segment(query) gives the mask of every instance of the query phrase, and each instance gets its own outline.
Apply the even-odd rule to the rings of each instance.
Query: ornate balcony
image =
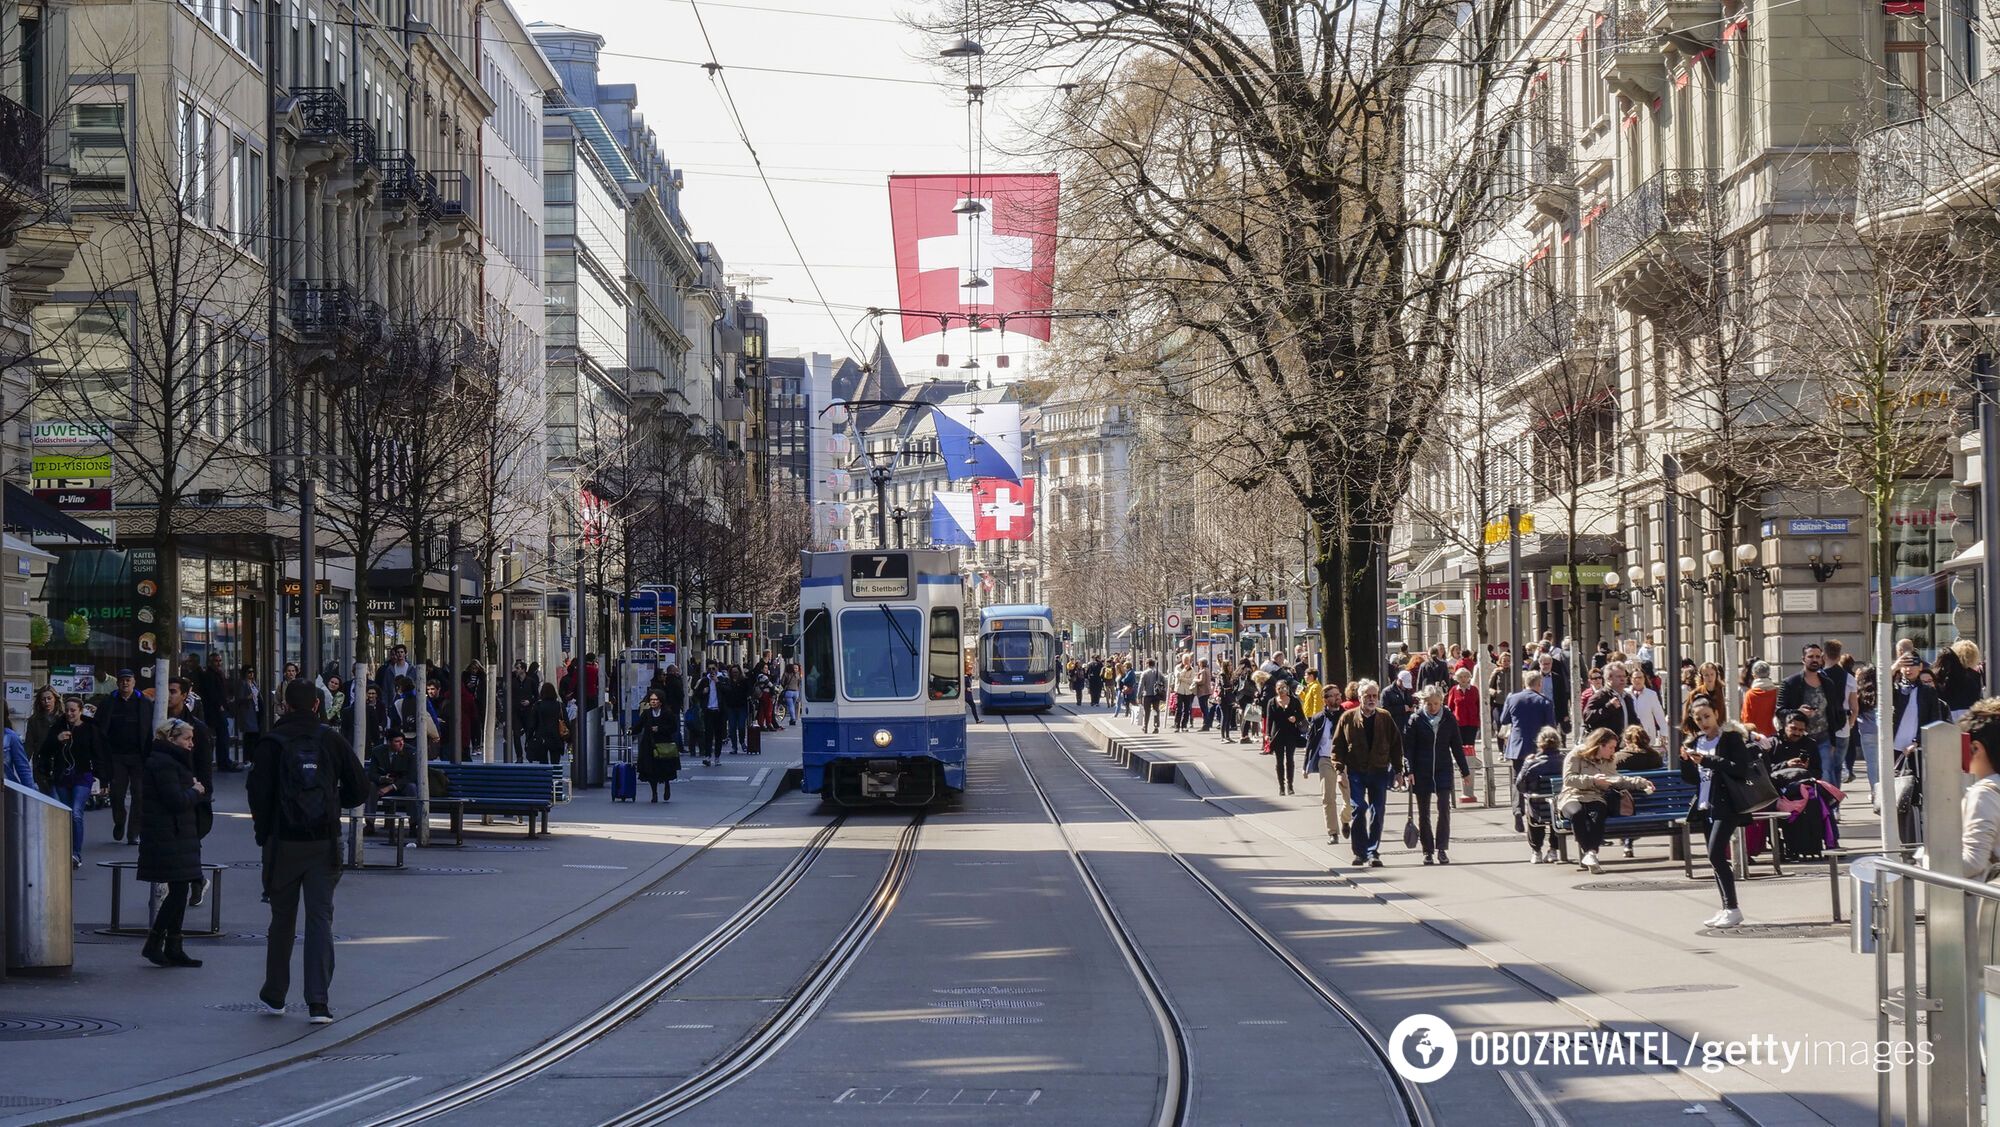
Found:
[[[294,87],[291,92],[291,112],[298,116],[299,134],[296,146],[297,171],[302,175],[321,176],[329,174],[352,153],[348,129],[349,119],[345,102],[337,90],[325,87]]]
[[[1714,44],[1719,36],[1723,6],[1720,0],[1648,0],[1645,10],[1646,25],[1649,30],[1666,37],[1682,50],[1699,51]]]
[[[2000,74],[1994,74],[1933,105],[1926,115],[1882,127],[1862,136],[1857,145],[1857,224],[1866,237],[1913,234],[1948,225],[1954,217],[1972,212],[1991,213],[1995,190],[2000,188]]]
[[[1647,11],[1634,5],[1622,6],[1615,3],[1607,6],[1595,30],[1599,67],[1603,79],[1617,91],[1635,102],[1648,103],[1663,94],[1667,86],[1667,70],[1665,58],[1660,49],[1658,34],[1648,28]]]
[[[44,187],[45,153],[45,131],[42,119],[23,105],[0,96],[0,242],[9,237],[34,215],[47,213],[50,199]]]
[[[378,345],[388,336],[387,314],[348,283],[338,280],[294,279],[288,286],[288,310],[291,323],[301,342],[302,364],[309,370],[326,366],[344,355],[353,355]]]
[[[1575,184],[1576,170],[1571,137],[1566,127],[1550,122],[1540,128],[1539,134],[1529,147],[1528,185],[1530,201],[1537,209],[1554,220],[1568,219],[1576,211],[1577,195]]]
[[[1707,293],[1725,219],[1724,201],[1712,172],[1701,169],[1665,169],[1616,202],[1596,221],[1597,241],[1591,264],[1596,283],[1607,290],[1618,304],[1641,314],[1656,315]]]
[[[1495,361],[1502,371],[1518,377],[1536,372],[1559,360],[1579,366],[1598,363],[1611,347],[1611,312],[1598,298],[1564,299],[1544,303],[1495,344]]]

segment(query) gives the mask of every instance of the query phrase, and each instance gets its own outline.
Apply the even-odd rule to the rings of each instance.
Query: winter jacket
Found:
[[[1506,758],[1517,761],[1525,757],[1535,747],[1535,741],[1542,729],[1554,726],[1556,721],[1553,705],[1542,694],[1524,688],[1508,696],[1499,719],[1500,725],[1511,725],[1506,746]]]
[[[679,743],[679,712],[663,709],[656,717],[650,710],[639,713],[634,731],[638,776],[648,782],[670,782],[677,775],[673,757],[654,755],[656,746]]]
[[[1617,790],[1643,791],[1646,785],[1644,780],[1620,776],[1615,762],[1594,758],[1579,750],[1567,754],[1562,767],[1562,788],[1556,800],[1556,810],[1569,817],[1583,804],[1605,802],[1610,792]],[[1599,782],[1596,776],[1605,776],[1604,781]]]
[[[1450,789],[1450,777],[1454,771],[1461,776],[1470,776],[1470,768],[1464,756],[1464,740],[1455,718],[1449,710],[1441,708],[1434,719],[1421,709],[1410,717],[1404,729],[1402,746],[1407,767],[1412,776],[1411,789],[1420,794],[1428,794],[1439,788]]]
[[[1723,725],[1713,756],[1698,764],[1693,759],[1683,758],[1680,767],[1683,780],[1697,786],[1696,794],[1690,799],[1689,821],[1697,830],[1705,832],[1711,820],[1732,830],[1749,824],[1751,816],[1736,809],[1731,789],[1721,776],[1725,775],[1739,783],[1747,781],[1751,766],[1752,754],[1741,727],[1733,723]],[[1708,810],[1700,810],[1700,777],[1705,768],[1712,774]],[[1696,737],[1690,737],[1685,746],[1691,750],[1695,745]]]
[[[1778,684],[1767,678],[1757,678],[1744,694],[1740,709],[1739,720],[1745,727],[1758,734],[1768,736],[1776,736],[1775,712],[1778,696]]]
[[[196,781],[189,752],[165,741],[155,740],[144,762],[141,778],[143,801],[137,869],[138,880],[149,882],[197,881],[201,879],[201,837],[198,824],[199,808],[207,800],[193,789]]]
[[[1307,718],[1298,699],[1294,697],[1282,706],[1274,699],[1267,713],[1267,730],[1271,747],[1275,750],[1304,747],[1308,727]]]
[[[1481,726],[1481,704],[1479,691],[1470,685],[1461,686],[1455,685],[1446,692],[1445,704],[1447,711],[1451,712],[1458,725],[1462,737],[1469,743]]]
[[[308,713],[293,713],[280,719],[269,734],[255,744],[246,788],[256,841],[262,847],[274,839],[297,841],[337,840],[342,809],[361,805],[372,792],[358,756],[342,736]],[[280,756],[287,741],[316,740],[319,747],[321,770],[335,772],[336,801],[329,803],[324,824],[303,826],[282,824],[281,803]]]
[[[89,719],[83,719],[74,728],[60,720],[48,730],[41,747],[36,750],[36,775],[53,786],[70,784],[76,776],[84,774],[103,775],[108,773],[109,765],[102,753],[99,732]],[[62,732],[69,732],[71,739],[64,741],[58,737]]]
[[[1323,710],[1325,691],[1322,683],[1315,680],[1307,680],[1298,694],[1299,704],[1307,717],[1317,716]]]
[[[1524,820],[1528,811],[1527,798],[1531,795],[1547,795],[1553,798],[1559,786],[1563,759],[1558,755],[1532,747],[1527,753],[1520,757],[1514,780],[1514,811],[1517,831],[1525,831]]]
[[[1607,689],[1592,695],[1582,712],[1582,730],[1587,733],[1598,728],[1607,728],[1622,735],[1624,729],[1632,723],[1630,708],[1623,694]]]
[[[102,747],[105,754],[113,759],[142,760],[147,756],[151,745],[151,702],[136,691],[128,699],[115,691],[98,702],[95,719],[102,736]]]
[[[1846,674],[1835,666],[1820,671],[1821,691],[1825,699],[1824,731],[1830,735],[1841,731],[1847,723],[1846,696],[1848,685]],[[1775,714],[1778,719],[1785,719],[1805,704],[1807,690],[1804,671],[1787,677],[1780,688],[1775,707]],[[1813,726],[1809,719],[1808,728],[1812,730]]]
[[[1401,771],[1403,760],[1402,733],[1396,728],[1395,721],[1386,710],[1378,709],[1370,714],[1356,707],[1343,713],[1334,730],[1331,747],[1333,759],[1344,769],[1358,772]]]

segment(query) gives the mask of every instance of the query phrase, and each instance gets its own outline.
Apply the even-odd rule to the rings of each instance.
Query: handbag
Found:
[[[1406,793],[1406,822],[1403,832],[1403,841],[1405,848],[1413,849],[1418,846],[1420,838],[1419,832],[1414,817],[1414,791],[1409,789]]]
[[[1752,814],[1775,804],[1779,796],[1770,775],[1768,766],[1760,759],[1751,759],[1745,779],[1740,781],[1722,770],[1715,773],[1722,779],[1731,796],[1732,802],[1738,814]]]
[[[1636,811],[1636,803],[1633,794],[1629,791],[1622,790],[1618,792],[1616,815],[1622,817],[1633,817]]]

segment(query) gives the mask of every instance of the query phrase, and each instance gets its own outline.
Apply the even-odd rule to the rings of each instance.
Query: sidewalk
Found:
[[[88,814],[83,867],[75,872],[75,969],[68,979],[9,978],[0,1036],[10,1044],[0,1107],[17,1122],[86,1110],[55,1105],[120,1093],[107,1107],[141,1094],[223,1082],[331,1049],[473,982],[583,924],[653,882],[773,795],[798,756],[797,728],[765,734],[761,756],[728,756],[714,769],[688,758],[668,803],[650,804],[642,782],[637,803],[612,803],[608,788],[581,790],[551,813],[551,835],[530,841],[519,822],[467,818],[465,847],[455,848],[441,818],[429,848],[409,848],[405,870],[346,871],[336,894],[335,1024],[317,1027],[306,1024],[295,955],[290,1017],[280,1022],[253,1013],[262,976],[268,911],[260,901],[258,849],[253,840],[241,773],[218,775],[216,827],[203,843],[203,860],[230,865],[222,882],[224,938],[187,940],[188,951],[207,965],[197,969],[158,969],[139,958],[140,939],[98,935],[109,919],[111,873],[97,862],[134,859],[136,849],[109,841],[109,811]],[[144,923],[148,888],[127,876],[123,911],[127,925]],[[367,850],[371,862],[389,863],[394,853],[377,837]],[[206,929],[210,908],[189,909],[189,927]],[[78,1044],[83,1037],[111,1039],[96,1050]]]
[[[1593,875],[1570,865],[1530,865],[1524,837],[1515,833],[1505,787],[1497,809],[1460,805],[1454,812],[1450,866],[1423,866],[1420,855],[1401,846],[1404,796],[1391,793],[1379,869],[1354,869],[1348,844],[1328,844],[1317,777],[1301,777],[1298,797],[1278,797],[1273,761],[1252,745],[1222,743],[1214,732],[1139,734],[1136,721],[1087,710],[1079,714],[1099,735],[1093,751],[1102,751],[1109,736],[1166,752],[1184,765],[1176,779],[1187,791],[1257,827],[1344,877],[1380,901],[1450,934],[1489,960],[1521,974],[1578,1014],[1604,1023],[1655,1025],[1684,1040],[1774,1038],[1821,1042],[1874,1041],[1873,959],[1850,953],[1847,926],[1834,924],[1825,864],[1786,867],[1783,879],[1756,863],[1738,891],[1750,928],[1705,932],[1698,923],[1719,906],[1704,863],[1688,881],[1663,838],[1641,839],[1629,861],[1615,843],[1602,852],[1604,873]],[[1791,1095],[1829,1122],[1861,1122],[1860,1109],[1873,1109],[1875,1074],[1865,1068],[1821,1061],[1792,1067],[1750,1065],[1702,1077],[1726,1095],[1779,1092]],[[1841,827],[1844,847],[1864,847],[1879,840],[1869,816],[1863,787],[1852,800]],[[1843,886],[1843,915],[1852,918],[1851,892]],[[1475,793],[1483,793],[1482,775],[1474,767]]]

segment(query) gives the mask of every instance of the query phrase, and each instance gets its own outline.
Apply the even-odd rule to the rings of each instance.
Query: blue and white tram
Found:
[[[1059,637],[1051,607],[1036,605],[999,605],[982,608],[977,650],[980,707],[995,710],[1021,709],[1046,711],[1054,707],[1060,688],[1061,663]]]
[[[801,662],[803,667],[802,788],[840,805],[883,803],[914,806],[927,804],[965,787],[966,715],[962,637],[963,590],[955,551],[929,549],[802,553],[800,613]]]

